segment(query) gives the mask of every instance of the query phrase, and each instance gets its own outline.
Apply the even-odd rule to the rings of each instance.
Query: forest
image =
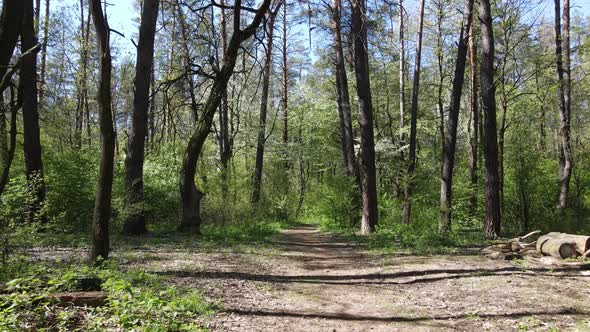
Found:
[[[0,331],[432,331],[590,331],[590,259],[590,15],[590,3],[581,0],[152,0],[0,0]]]

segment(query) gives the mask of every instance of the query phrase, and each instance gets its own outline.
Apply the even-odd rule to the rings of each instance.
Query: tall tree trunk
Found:
[[[443,168],[445,153],[445,114],[443,104],[443,86],[445,78],[444,67],[443,35],[442,27],[444,16],[443,6],[444,0],[439,0],[436,2],[437,16],[436,22],[437,30],[437,37],[436,42],[437,46],[436,50],[438,75],[437,94],[437,106],[439,119],[439,123],[440,147],[441,154],[440,167],[441,174]]]
[[[571,112],[571,79],[570,56],[570,4],[569,0],[564,0],[563,17],[563,41],[562,38],[562,31],[560,20],[560,0],[554,0],[555,6],[555,21],[556,64],[559,83],[560,119],[560,127],[559,131],[560,139],[560,188],[558,208],[565,209],[568,205],[568,197],[573,164],[572,153],[570,120]]]
[[[470,29],[472,22],[474,0],[466,0],[464,9],[463,18],[458,44],[456,63],[452,87],[451,99],[448,111],[448,115],[442,172],[441,183],[439,232],[445,233],[451,230],[452,209],[452,184],[455,159],[458,119],[465,71],[468,37],[467,33]]]
[[[125,190],[126,218],[124,226],[124,233],[131,235],[143,234],[147,232],[145,217],[144,201],[143,169],[146,138],[148,134],[148,121],[149,99],[154,51],[154,44],[159,0],[144,0],[143,5],[137,50],[136,71],[134,83],[134,96],[132,120],[125,161]]]
[[[109,223],[111,216],[111,203],[113,176],[115,139],[113,127],[111,107],[111,86],[112,64],[110,49],[110,43],[109,28],[101,6],[101,0],[89,0],[89,8],[95,27],[100,60],[97,97],[101,138],[101,158],[97,183],[97,191],[95,201],[93,221],[93,242],[89,260],[95,262],[98,258],[107,259],[109,252]]]
[[[228,192],[228,181],[229,165],[233,152],[233,148],[231,144],[229,128],[229,110],[228,95],[227,89],[223,92],[220,111],[221,111],[220,118],[220,136],[221,134],[220,145],[221,176],[222,184],[221,182],[223,196],[226,197]],[[225,8],[225,0],[220,0],[221,7],[221,43],[222,61],[226,57],[227,43],[227,26]]]
[[[484,116],[484,146],[485,168],[486,181],[485,182],[485,210],[484,235],[489,238],[495,238],[500,235],[501,225],[501,214],[500,207],[498,149],[496,115],[496,109],[494,71],[494,39],[490,4],[490,0],[479,0],[479,18],[481,30],[482,59],[480,69],[480,81],[482,104],[482,108]]]
[[[45,9],[43,29],[43,41],[41,51],[41,62],[40,75],[38,87],[39,99],[39,112],[41,112],[45,106],[45,83],[46,69],[47,49],[47,45],[49,25],[50,5],[50,0],[45,0]]]
[[[471,215],[475,216],[477,209],[477,201],[478,165],[478,141],[479,123],[478,96],[477,73],[477,56],[475,30],[475,24],[471,24],[469,32],[469,52],[470,74],[470,104],[471,124],[469,129],[470,133],[470,158],[469,162],[471,187],[470,202]]]
[[[413,75],[412,100],[411,99],[410,120],[409,155],[407,174],[404,190],[404,197],[402,203],[402,223],[409,224],[411,220],[411,196],[413,191],[414,179],[413,179],[416,166],[417,129],[418,106],[421,60],[421,54],[423,27],[424,11],[424,6],[425,0],[420,1],[419,17],[416,47],[414,72]]]
[[[284,0],[283,8],[282,27],[282,71],[282,84],[281,101],[283,120],[283,132],[282,138],[286,149],[287,147],[289,137],[288,124],[288,58],[288,53],[287,36],[288,32],[287,25],[287,5],[286,0]],[[289,163],[286,161],[286,166]]]
[[[7,72],[22,26],[20,23],[22,21],[24,1],[18,0],[5,0],[2,4],[2,12],[0,18],[0,82]],[[9,148],[7,139],[6,124],[6,109],[0,109],[0,168],[5,170],[9,167],[8,160],[8,154]],[[0,88],[0,107],[4,107],[3,97],[4,87]],[[6,172],[6,182],[8,179],[8,173]]]
[[[19,95],[18,102],[15,102],[14,93],[14,89],[11,89],[11,101],[9,107],[11,109],[10,128],[8,138],[10,143],[5,142],[6,146],[2,146],[2,158],[0,161],[0,167],[1,171],[0,176],[0,198],[9,180],[9,174],[12,163],[13,162],[15,153],[17,136],[17,114],[22,102],[22,96]],[[4,105],[3,94],[0,93],[0,111],[3,117],[5,115],[7,110]],[[5,132],[3,132],[3,137],[2,138],[6,140]],[[5,119],[2,119],[4,126],[5,124]]]
[[[399,101],[400,123],[399,143],[400,149],[400,159],[404,164],[404,147],[406,143],[406,125],[405,102],[405,50],[404,31],[405,27],[404,20],[404,13],[403,0],[399,0],[398,14],[399,18]]]
[[[45,188],[41,150],[39,119],[37,99],[37,51],[24,56],[22,61],[20,73],[20,80],[23,91],[23,103],[22,107],[23,127],[23,145],[25,164],[25,171],[31,198],[32,199],[27,218],[30,222],[40,217],[41,210],[45,197]],[[37,42],[34,27],[34,12],[32,0],[25,0],[24,11],[22,22],[21,39],[21,51],[23,54],[29,50],[37,46]]]
[[[342,41],[341,13],[342,11],[341,4],[341,0],[332,0],[332,10],[333,40],[335,51],[335,63],[337,98],[340,121],[341,140],[342,146],[344,164],[347,176],[354,176],[358,178],[358,174],[354,149],[354,139],[352,127],[352,120],[348,81],[346,69]]]
[[[369,67],[366,10],[364,0],[351,0],[352,13],[351,22],[351,33],[354,43],[354,63],[356,79],[356,84],[359,108],[359,115],[361,146],[361,166],[360,170],[361,180],[363,207],[361,225],[361,233],[366,235],[374,231],[378,222],[377,196],[376,185],[375,151],[373,125],[373,112],[369,72]]]
[[[184,155],[180,173],[179,186],[182,203],[182,218],[179,230],[199,233],[201,221],[200,212],[200,203],[204,194],[197,189],[195,182],[196,165],[206,139],[210,132],[214,115],[221,102],[222,93],[226,90],[228,81],[233,73],[236,61],[241,44],[255,33],[270,5],[271,0],[264,0],[258,9],[252,21],[245,29],[241,29],[240,24],[241,0],[236,0],[234,5],[233,24],[233,32],[229,42],[225,58],[222,63],[222,67],[217,73],[197,126],[191,136]]]
[[[253,204],[257,204],[260,200],[262,188],[262,178],[264,158],[264,152],[266,140],[266,127],[268,103],[270,79],[272,72],[272,54],[273,46],[274,24],[279,8],[277,8],[267,14],[267,41],[264,65],[262,75],[262,81],[261,98],[259,122],[257,144],[255,166],[253,177],[253,189],[251,201]],[[283,3],[281,2],[279,6]]]

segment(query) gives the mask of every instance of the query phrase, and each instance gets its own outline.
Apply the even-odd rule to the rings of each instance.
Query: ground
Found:
[[[451,255],[377,254],[369,252],[361,246],[319,231],[312,226],[301,225],[282,231],[269,245],[242,251],[222,250],[202,252],[190,252],[179,250],[136,251],[129,264],[164,276],[167,282],[180,286],[201,289],[209,300],[218,303],[222,309],[213,317],[202,322],[212,331],[431,331],[455,330],[472,331],[555,330],[590,331],[590,272],[581,269],[535,266],[528,263],[491,260],[479,254],[477,250],[467,250]]]

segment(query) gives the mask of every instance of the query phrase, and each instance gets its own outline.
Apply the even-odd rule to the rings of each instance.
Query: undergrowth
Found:
[[[156,275],[137,270],[122,270],[114,260],[105,261],[100,267],[90,267],[84,264],[44,263],[20,260],[18,270],[5,270],[1,275],[5,286],[0,295],[0,331],[94,331],[113,330],[136,331],[205,331],[199,324],[198,318],[209,316],[219,308],[215,305],[206,301],[198,291],[165,285],[163,278]],[[98,288],[109,293],[105,305],[94,308],[74,306],[61,306],[50,294],[58,292],[69,292],[80,291],[80,280],[98,280]]]

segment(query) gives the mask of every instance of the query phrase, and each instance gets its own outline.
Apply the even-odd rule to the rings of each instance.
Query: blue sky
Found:
[[[117,45],[121,47],[123,53],[133,53],[134,47],[130,39],[135,34],[137,34],[138,28],[134,18],[138,18],[139,14],[134,4],[138,0],[110,0],[107,10],[110,27],[124,34],[127,38],[123,38],[117,35],[112,36]],[[573,14],[574,13],[580,14],[584,16],[590,16],[590,0],[571,0]],[[553,16],[553,8],[551,0],[543,0],[544,4],[539,8],[545,8],[544,16],[551,20]],[[79,3],[78,0],[59,0],[55,1],[51,1],[52,6],[75,6]],[[418,1],[410,0],[408,4],[415,10]],[[380,1],[378,0],[369,0],[372,1]]]

